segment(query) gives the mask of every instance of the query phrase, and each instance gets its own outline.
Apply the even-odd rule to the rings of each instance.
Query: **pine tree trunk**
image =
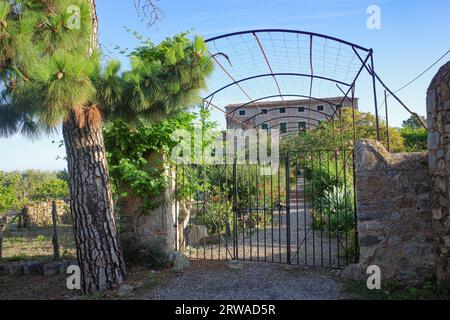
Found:
[[[77,117],[73,113],[63,125],[63,133],[67,154],[69,177],[70,175],[71,205],[78,260],[82,276],[82,293],[91,293],[101,290],[114,289],[124,281],[125,267],[119,247],[119,242],[114,217],[114,210],[104,145],[101,123],[86,123],[81,129]]]

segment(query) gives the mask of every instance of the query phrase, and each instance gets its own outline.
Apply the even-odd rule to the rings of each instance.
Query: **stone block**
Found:
[[[51,262],[43,265],[43,275],[48,276],[50,276],[55,275],[59,273],[60,266],[59,262]]]

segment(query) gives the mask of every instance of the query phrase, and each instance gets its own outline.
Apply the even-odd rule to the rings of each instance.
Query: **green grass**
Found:
[[[2,262],[7,262],[44,261],[49,261],[53,260],[53,245],[52,243],[53,227],[35,227],[28,229],[18,229],[14,225],[4,234],[3,257]],[[60,248],[60,254],[62,259],[71,260],[76,256],[75,242],[74,240],[72,226],[68,225],[58,225],[58,236]]]
[[[350,280],[344,280],[344,291],[355,299],[360,300],[450,300],[450,285],[445,283],[440,283],[433,280],[426,280],[423,284],[416,286],[407,286],[394,281],[390,281],[380,290],[369,290],[367,287],[365,282]]]

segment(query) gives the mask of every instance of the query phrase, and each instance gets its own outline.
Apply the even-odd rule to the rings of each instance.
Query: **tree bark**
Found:
[[[124,281],[125,267],[120,249],[114,217],[114,209],[105,152],[101,123],[95,123],[85,122],[81,128],[78,119],[73,112],[63,126],[63,133],[67,154],[68,168],[70,179],[71,205],[78,260],[82,276],[82,293],[92,293],[100,290],[115,289]]]

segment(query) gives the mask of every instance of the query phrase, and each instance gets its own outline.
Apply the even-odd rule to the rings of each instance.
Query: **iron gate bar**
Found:
[[[203,257],[205,261],[206,259],[206,245],[205,238],[203,238],[203,246],[204,248],[203,253]],[[206,212],[209,210],[206,208],[207,198],[203,201],[202,205],[202,209],[200,209],[204,212]],[[200,195],[199,192],[200,190],[196,189],[197,201],[196,199],[197,205],[197,209],[198,211]],[[183,170],[183,186],[185,185],[186,173],[185,166],[182,166]],[[203,195],[206,195],[206,198],[208,193],[205,188],[207,183],[203,183],[204,188],[203,189]],[[219,237],[219,241],[224,238],[222,236],[219,231],[218,233]],[[213,223],[216,228],[219,229],[215,220],[212,220]],[[204,169],[203,172],[203,176],[205,182],[206,177],[206,173]],[[191,186],[192,188],[192,180],[193,182],[192,176],[189,175]],[[189,229],[188,236],[190,233],[191,229],[190,227]],[[191,219],[189,222],[191,228],[191,221]],[[197,251],[197,260],[198,258],[198,249]],[[227,250],[230,255],[232,254]],[[197,235],[198,233],[198,227],[197,229]],[[184,245],[185,240],[182,244]],[[191,253],[190,251],[190,255],[191,257]],[[176,197],[174,198],[177,198],[177,194]],[[192,196],[192,194],[189,195]]]
[[[288,264],[291,264],[291,242],[290,235],[291,237],[290,220],[290,170],[289,155],[287,152],[285,161],[286,187],[286,207],[285,205],[286,213],[286,223],[287,251],[287,260]],[[281,257],[281,252],[280,255]]]

